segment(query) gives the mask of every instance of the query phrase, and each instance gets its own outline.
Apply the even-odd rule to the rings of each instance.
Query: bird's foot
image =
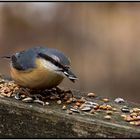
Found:
[[[20,99],[22,99],[26,97],[30,97],[34,99],[34,100],[41,99],[42,101],[43,97],[41,94],[36,94],[36,91],[25,88],[20,88],[20,90],[19,88],[17,92],[16,90],[16,93],[15,98],[19,100]]]

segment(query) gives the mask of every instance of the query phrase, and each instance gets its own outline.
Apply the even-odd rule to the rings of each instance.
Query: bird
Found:
[[[73,82],[75,82],[76,79],[78,79],[74,73],[72,72],[70,64],[71,64],[70,58],[69,58],[62,52],[56,49],[52,48],[45,47],[39,46],[40,47],[36,47],[30,48],[17,52],[9,57],[6,58],[10,58],[10,73],[12,78],[15,82],[17,84],[22,87],[32,89],[39,89],[37,90],[44,89],[50,89],[58,86],[63,80],[66,77]]]

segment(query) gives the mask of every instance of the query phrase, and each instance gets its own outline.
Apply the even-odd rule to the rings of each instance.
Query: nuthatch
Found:
[[[30,49],[19,52],[11,56],[11,65],[10,63],[11,69],[11,75],[14,81],[20,86],[32,89],[49,89],[55,87],[61,83],[65,76],[69,78],[73,83],[77,78],[74,73],[70,70],[70,61],[68,57],[67,57],[61,52],[55,49],[49,48],[40,47],[36,47]]]

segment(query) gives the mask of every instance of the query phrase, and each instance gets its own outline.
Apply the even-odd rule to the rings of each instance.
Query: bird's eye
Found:
[[[15,56],[17,58],[19,58],[20,54],[19,56],[19,53],[16,53]]]

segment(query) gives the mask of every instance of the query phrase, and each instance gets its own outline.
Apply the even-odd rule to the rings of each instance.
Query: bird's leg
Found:
[[[42,98],[40,99],[44,98],[40,95],[42,94],[35,94],[36,91],[32,91],[26,88],[20,88],[17,92],[15,96],[16,99],[21,99],[21,95],[25,95],[26,97],[30,97],[35,99],[39,99]]]
[[[21,95],[30,96],[30,93],[27,89],[23,88],[19,88],[16,92],[15,98],[17,99],[21,99],[22,98]]]

